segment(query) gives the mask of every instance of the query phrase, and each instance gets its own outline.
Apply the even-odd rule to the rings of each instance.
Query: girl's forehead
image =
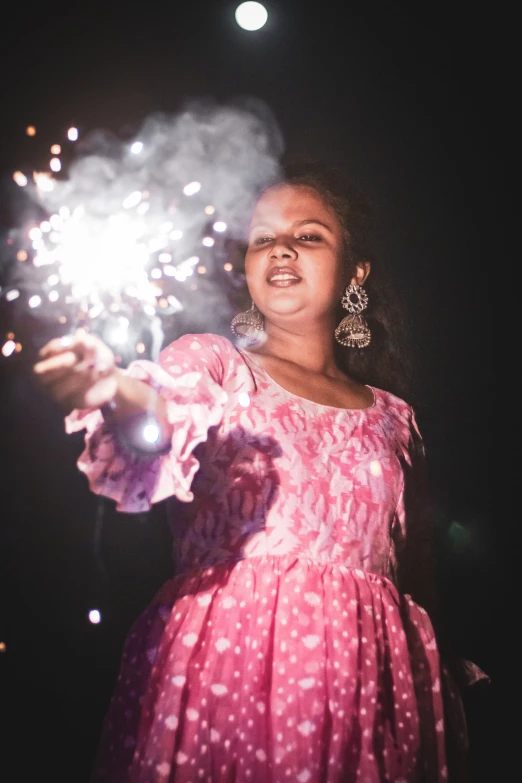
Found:
[[[330,222],[338,223],[337,218],[333,210],[315,190],[307,186],[283,185],[275,185],[264,192],[255,206],[252,217],[252,225],[261,221],[293,219],[299,220],[316,218],[321,219],[329,218]]]

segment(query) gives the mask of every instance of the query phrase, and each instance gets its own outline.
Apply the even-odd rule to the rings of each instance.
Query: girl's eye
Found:
[[[271,240],[269,239],[271,238],[260,236],[262,237],[258,237],[253,240],[252,244],[263,244]]]
[[[320,241],[321,237],[317,235],[302,235],[302,236],[298,238],[305,241]]]

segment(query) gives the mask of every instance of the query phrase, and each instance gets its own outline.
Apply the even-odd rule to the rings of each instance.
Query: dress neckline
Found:
[[[268,382],[272,384],[288,397],[294,399],[325,409],[337,411],[345,411],[350,413],[363,412],[371,410],[377,406],[377,394],[375,388],[367,384],[363,384],[371,391],[373,396],[373,403],[363,408],[351,408],[332,406],[319,403],[291,392],[280,385],[273,378],[255,358],[249,351],[244,350],[237,348],[238,352],[241,354],[248,364],[249,360],[254,364],[256,368],[260,370]]]

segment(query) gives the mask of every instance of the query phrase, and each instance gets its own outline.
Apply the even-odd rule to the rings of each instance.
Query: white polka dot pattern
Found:
[[[174,429],[171,452],[145,464],[126,455],[102,425],[99,412],[75,412],[67,421],[69,431],[86,427],[86,447],[78,465],[88,476],[93,490],[114,498],[121,510],[140,511],[168,496],[177,496],[173,529],[180,572],[168,582],[135,624],[126,642],[118,681],[107,719],[93,783],[190,783],[277,783],[296,780],[302,783],[395,783],[399,781],[437,783],[447,778],[444,744],[445,726],[442,700],[447,684],[428,614],[395,586],[397,559],[406,534],[405,477],[415,456],[416,430],[411,408],[394,396],[375,389],[375,405],[365,410],[348,411],[301,400],[273,383],[249,356],[216,335],[186,335],[163,351],[159,366],[137,361],[129,372],[155,386],[165,398]]]

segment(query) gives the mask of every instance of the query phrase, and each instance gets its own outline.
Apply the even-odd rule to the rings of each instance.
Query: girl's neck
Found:
[[[310,329],[303,333],[296,331],[290,331],[268,323],[266,327],[267,340],[260,346],[252,352],[256,354],[291,363],[311,372],[335,378],[342,375],[335,362],[333,346],[333,329]]]

